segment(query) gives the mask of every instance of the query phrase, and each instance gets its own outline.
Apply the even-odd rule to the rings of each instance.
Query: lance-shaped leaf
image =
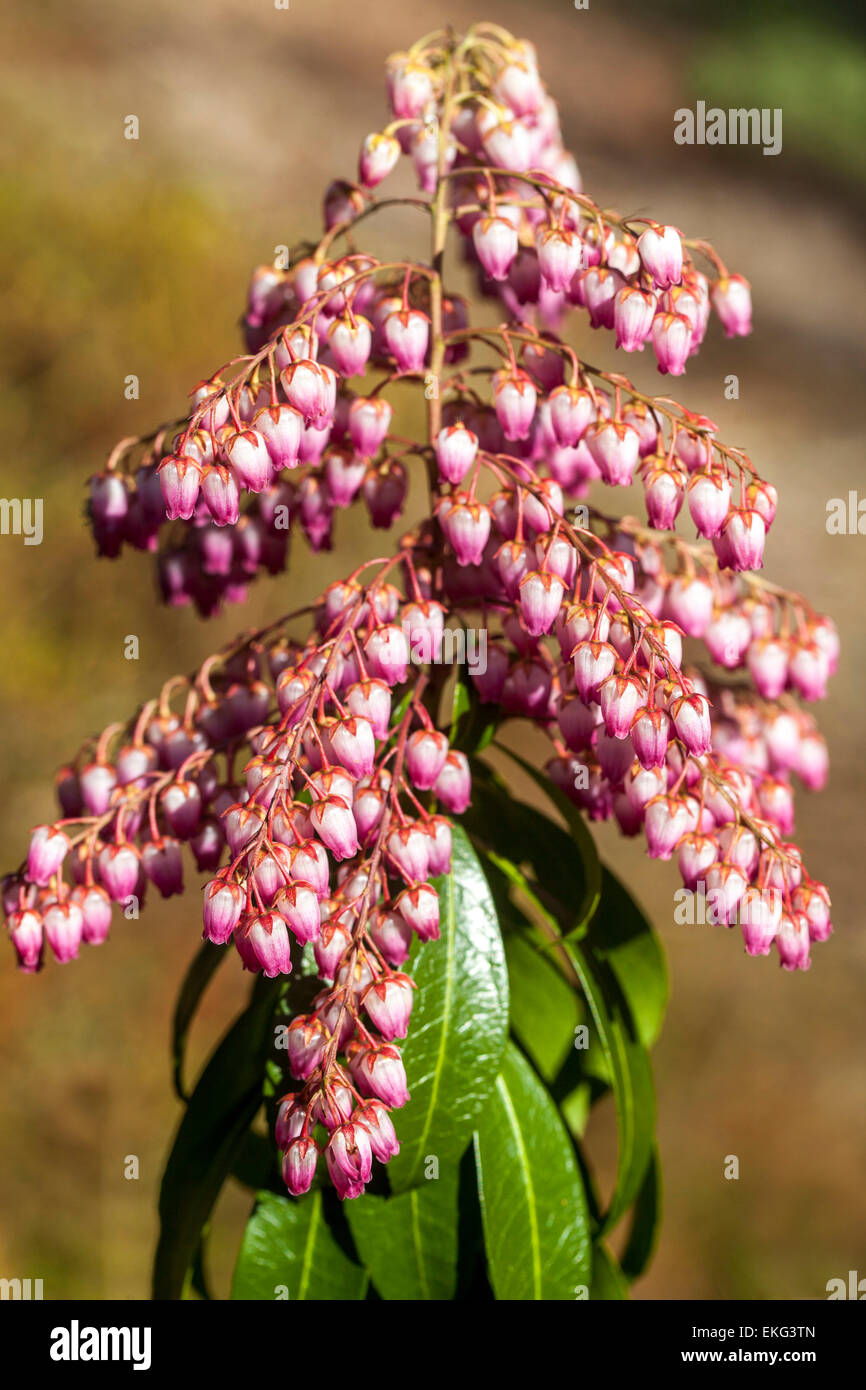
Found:
[[[605,1230],[613,1226],[636,1198],[649,1161],[655,1122],[655,1105],[649,1060],[616,973],[585,922],[574,927],[574,911],[567,902],[568,863],[555,861],[556,836],[566,837],[561,828],[519,803],[509,801],[502,787],[487,778],[482,764],[474,789],[472,832],[478,835],[500,870],[516,886],[531,905],[549,941],[542,949],[578,982],[591,1013],[590,1050],[581,1057],[579,1070],[608,1082],[613,1088],[617,1113],[619,1149],[617,1183],[605,1221]],[[541,839],[552,847],[546,862],[537,842]],[[650,1009],[644,1013],[646,1028],[653,1023]],[[518,862],[530,865],[526,872],[517,866]],[[627,963],[622,957],[621,970],[627,974]],[[611,886],[620,887],[610,875]]]
[[[478,1124],[475,1141],[478,1179],[490,1280],[498,1300],[574,1300],[590,1282],[591,1248],[587,1201],[571,1141],[545,1087],[516,1046],[509,1044],[496,1085]]]
[[[458,1251],[458,1164],[452,1164],[440,1169],[439,1176],[398,1195],[381,1197],[369,1194],[345,1204],[345,1212],[360,1259],[371,1275],[376,1290],[383,1299],[409,1301],[452,1300],[456,1291]]]
[[[617,1114],[618,1136],[618,1159],[616,1185],[604,1222],[605,1232],[613,1227],[637,1196],[650,1161],[655,1123],[655,1102],[649,1058],[644,1048],[636,1039],[632,1022],[617,982],[610,968],[585,944],[569,941],[566,947],[577,971],[609,1067]]]
[[[565,821],[574,844],[578,850],[584,877],[583,892],[574,915],[581,924],[590,921],[600,902],[602,887],[601,865],[593,838],[579,810],[551,780],[514,751],[498,743],[497,748],[508,755],[535,783],[558,810]]]
[[[544,953],[540,952],[525,934],[512,933],[506,937],[506,954],[508,963],[512,1029],[545,1081],[549,1083],[556,1077],[575,1042],[575,1031],[583,1016],[583,1005],[579,994],[570,986]]]
[[[649,1164],[635,1205],[628,1242],[621,1260],[621,1267],[624,1274],[631,1282],[636,1279],[644,1272],[652,1257],[658,1237],[662,1214],[663,1195],[661,1165],[657,1149],[654,1147],[651,1160]]]
[[[453,693],[449,741],[452,747],[468,753],[475,754],[483,750],[492,740],[496,732],[499,710],[498,705],[482,703],[465,666],[460,665]]]
[[[641,910],[619,880],[606,866],[602,868],[602,898],[589,926],[588,940],[602,959],[606,960],[615,975],[627,1003],[639,1039],[646,1048],[652,1046],[660,1032],[668,997],[668,978],[664,953],[660,941]]]
[[[441,940],[422,944],[414,959],[412,973],[418,986],[410,1033],[402,1052],[412,1100],[394,1117],[402,1150],[388,1165],[392,1189],[398,1193],[424,1182],[430,1159],[438,1163],[440,1171],[456,1165],[471,1136],[477,1118],[496,1079],[508,1030],[508,983],[504,949],[491,893],[481,866],[465,832],[457,825],[454,831],[451,873],[435,881],[440,897]]]
[[[528,865],[536,884],[536,894],[559,923],[557,936],[581,935],[586,929],[587,915],[594,911],[594,890],[590,884],[598,864],[594,845],[584,826],[585,841],[577,842],[570,832],[535,808],[516,799],[491,769],[477,759],[472,759],[473,793],[472,805],[462,818],[474,840],[490,852],[501,869],[515,882],[519,882],[521,866]],[[590,865],[585,860],[584,853],[591,855]]]
[[[255,1192],[266,1188],[283,1195],[285,1191],[285,1185],[282,1179],[279,1164],[280,1155],[268,1135],[250,1130],[244,1137],[232,1164],[231,1176],[242,1185]]]
[[[212,977],[221,963],[231,952],[206,940],[198,950],[188,969],[177,998],[172,1026],[172,1048],[174,1085],[179,1098],[185,1101],[189,1098],[183,1082],[183,1069],[188,1032],[202,997]]]
[[[630,1299],[628,1283],[620,1267],[604,1242],[600,1242],[594,1247],[593,1258],[593,1276],[589,1294],[590,1300],[601,1301],[617,1301]]]
[[[188,1287],[201,1235],[250,1125],[261,1104],[265,1059],[274,1039],[270,1027],[283,982],[257,978],[250,1004],[216,1048],[191,1096],[166,1165],[159,1197],[160,1234],[155,1258],[152,1295],[158,1299],[180,1299]]]
[[[259,1192],[254,1210],[247,1224],[232,1279],[231,1298],[237,1300],[348,1301],[364,1299],[369,1276],[343,1249],[326,1221],[322,1192],[316,1191],[297,1201],[268,1192]]]

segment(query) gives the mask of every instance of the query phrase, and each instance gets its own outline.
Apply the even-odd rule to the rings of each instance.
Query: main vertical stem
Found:
[[[441,427],[440,380],[444,363],[445,348],[442,317],[443,305],[443,289],[442,274],[448,227],[446,164],[451,108],[454,92],[458,49],[449,54],[438,134],[437,184],[433,204],[431,264],[434,273],[431,283],[431,360],[430,369],[433,380],[428,383],[428,433],[431,446],[435,441]]]
[[[433,215],[431,221],[431,264],[433,275],[430,285],[431,348],[430,378],[426,384],[428,407],[428,436],[431,447],[435,445],[442,423],[440,387],[446,347],[443,335],[443,264],[449,221],[447,200],[449,191],[448,181],[445,177],[451,112],[455,88],[457,67],[463,47],[460,43],[449,52],[438,135],[437,183],[433,203]],[[432,717],[437,719],[445,678],[445,669],[440,665],[433,665],[425,703]],[[439,494],[440,482],[435,458],[430,456],[427,461],[429,493],[432,509]]]

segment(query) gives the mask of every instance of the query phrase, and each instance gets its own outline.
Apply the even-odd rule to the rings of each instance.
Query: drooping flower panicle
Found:
[[[654,351],[660,372],[679,376],[700,347],[714,308],[728,336],[751,331],[750,287],[708,246],[670,226],[604,211],[584,192],[530,44],[482,24],[461,39],[440,34],[387,62],[392,123],[362,141],[358,184],[339,180],[325,195],[325,233],[290,262],[254,271],[244,321],[248,353],[195,387],[188,415],[145,439],[123,441],[91,483],[89,516],[100,554],[114,557],[125,544],[156,553],[164,600],[209,612],[242,598],[255,575],[286,568],[290,532],[300,529],[313,549],[331,548],[335,513],[362,502],[374,527],[388,531],[400,517],[414,472],[429,487],[429,513],[387,554],[332,582],[313,609],[288,615],[209,658],[193,676],[170,680],[128,725],[112,725],[59,774],[60,820],[34,829],[26,864],[3,883],[9,931],[23,971],[39,970],[47,947],[61,963],[106,938],[115,908],[183,892],[184,846],[204,875],[203,935],[218,948],[233,944],[246,970],[282,977],[311,949],[323,989],[288,1029],[288,1062],[298,1085],[279,1105],[276,1135],[290,1192],[309,1190],[321,1155],[339,1195],[354,1198],[400,1146],[390,1114],[409,1099],[399,1044],[411,1025],[413,982],[404,972],[412,942],[439,936],[437,878],[450,868],[451,820],[471,803],[471,766],[439,716],[444,642],[458,630],[484,636],[483,658],[470,671],[479,702],[543,729],[552,744],[548,775],[592,820],[615,818],[625,835],[643,834],[651,857],[676,860],[687,890],[703,889],[752,955],[776,950],[786,969],[802,968],[831,930],[828,890],[810,877],[793,842],[793,774],[812,789],[826,781],[827,751],[806,704],[822,697],[839,658],[834,624],[759,573],[778,499],[742,450],[724,444],[712,420],[637,390],[624,375],[589,365],[560,335],[575,308],[621,352]],[[429,262],[380,262],[355,249],[364,219],[408,200],[373,197],[404,156],[412,161],[434,235]],[[442,283],[442,254],[453,226],[491,313],[473,325],[468,302]],[[395,429],[391,385],[424,394],[428,437],[412,441]],[[639,482],[647,521],[610,515],[587,495]],[[680,515],[695,527],[694,541],[674,529]],[[686,661],[683,638],[704,646]]]

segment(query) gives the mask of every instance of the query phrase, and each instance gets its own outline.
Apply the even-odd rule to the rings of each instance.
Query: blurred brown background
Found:
[[[492,19],[533,40],[589,192],[626,213],[654,215],[709,238],[754,287],[756,335],[730,344],[717,329],[675,394],[716,419],[727,442],[745,445],[782,497],[766,560],[771,574],[835,616],[843,636],[843,665],[820,715],[833,755],[830,790],[800,802],[798,832],[813,873],[831,884],[837,933],[803,977],[745,958],[732,934],[673,925],[674,869],[648,864],[635,845],[603,832],[602,846],[662,930],[674,991],[656,1065],[667,1204],[660,1250],[636,1297],[818,1298],[831,1277],[866,1271],[866,1165],[862,777],[866,747],[862,597],[866,537],[826,535],[825,502],[861,484],[863,296],[863,42],[854,7],[726,4],[702,30],[692,4],[546,4],[300,0],[279,11],[270,0],[81,0],[75,5],[7,0],[0,37],[0,316],[3,326],[0,402],[0,494],[45,498],[45,541],[39,548],[0,537],[3,867],[21,859],[28,828],[51,813],[51,774],[87,734],[129,711],[174,671],[188,669],[237,628],[308,600],[331,578],[330,561],[297,544],[289,575],[257,585],[249,605],[210,624],[154,604],[150,563],[139,554],[97,563],[80,517],[84,482],[117,438],[175,414],[192,384],[233,354],[248,272],[278,245],[317,232],[321,191],[332,176],[353,175],[360,136],[383,124],[383,58],[441,23]],[[44,1278],[46,1297],[128,1298],[147,1294],[159,1172],[178,1110],[170,1096],[167,1042],[174,991],[200,936],[195,893],[116,928],[109,944],[69,967],[22,979],[5,947],[0,968],[0,1274]],[[676,147],[672,112],[701,98],[710,104],[784,108],[784,153],[769,159],[756,148]],[[192,1047],[200,1061],[243,994],[240,971],[225,971],[208,996]],[[249,1198],[237,1191],[223,1198],[214,1283],[222,1291]],[[416,227],[399,219],[367,242],[380,253]],[[601,1171],[611,1172],[612,1148],[602,1119],[595,1143]],[[368,539],[337,525],[347,555],[370,552]],[[123,660],[124,635],[140,635],[141,661]],[[124,401],[124,377],[140,376],[141,400]],[[726,1154],[740,1157],[740,1181],[722,1178]],[[123,1180],[124,1158],[140,1157],[141,1180]],[[610,344],[593,337],[589,356],[612,362]],[[740,400],[724,400],[724,377],[740,376]],[[123,140],[123,119],[139,116],[140,140]],[[660,381],[641,363],[640,383]]]

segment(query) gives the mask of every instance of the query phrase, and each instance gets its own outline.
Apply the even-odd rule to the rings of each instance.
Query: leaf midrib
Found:
[[[432,1125],[432,1119],[438,1095],[453,1007],[454,963],[456,944],[456,920],[454,908],[454,886],[453,875],[449,875],[447,888],[449,931],[447,966],[445,977],[445,997],[443,1011],[443,1025],[440,1031],[440,1037],[436,1064],[432,1074],[433,1078],[432,1090],[421,1133],[417,1141],[416,1155],[407,1177],[406,1187],[411,1187]]]
[[[317,1192],[310,1204],[310,1222],[305,1244],[297,1297],[300,1302],[305,1299],[308,1286],[316,1235],[320,1219],[321,1196]]]
[[[529,1160],[516,1112],[504,1076],[500,1074],[495,1084],[512,1131],[520,1162],[521,1172],[526,1193],[526,1201],[529,1219],[532,1254],[532,1272],[534,1296],[536,1300],[540,1300],[542,1295],[540,1249],[537,1210],[534,1189],[531,1181]]]
[[[419,1198],[419,1189],[410,1190],[410,1206],[412,1221],[413,1241],[415,1249],[419,1280],[424,1300],[429,1302],[430,1296],[423,1256],[418,1204]]]
[[[604,1048],[607,1052],[613,1065],[614,1097],[620,1131],[615,1189],[604,1221],[603,1230],[608,1231],[623,1212],[623,1192],[633,1167],[636,1144],[636,1110],[631,1071],[623,1041],[616,1027],[609,1026],[610,1021],[597,996],[597,989],[590,965],[578,950],[581,962],[578,968],[584,990]]]

